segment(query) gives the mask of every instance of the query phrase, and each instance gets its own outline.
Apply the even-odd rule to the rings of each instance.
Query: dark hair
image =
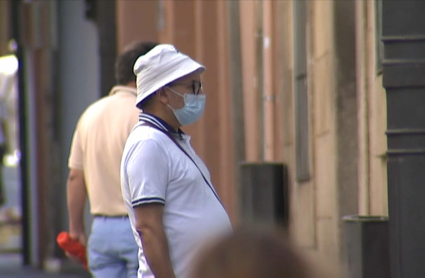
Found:
[[[210,247],[205,249],[198,258],[192,271],[191,278],[211,278],[215,277],[226,278],[248,278],[259,277],[300,278],[311,278],[313,270],[309,262],[288,240],[279,238],[269,233],[246,229],[237,229],[234,233],[223,238]]]
[[[131,44],[125,47],[124,51],[117,57],[115,64],[115,78],[118,85],[125,85],[131,82],[136,81],[136,77],[133,71],[133,68],[136,61],[140,56],[144,55],[157,45],[157,43],[148,41],[139,41]]]
[[[148,107],[150,106],[153,101],[154,95],[156,95],[156,91],[155,93],[153,93],[147,97],[142,101],[136,105],[139,109],[144,110]]]

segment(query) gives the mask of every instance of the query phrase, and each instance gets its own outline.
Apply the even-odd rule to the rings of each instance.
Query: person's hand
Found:
[[[88,245],[87,244],[87,239],[86,235],[84,231],[78,231],[78,232],[70,230],[69,234],[71,238],[72,239],[77,241],[84,246]]]
[[[69,234],[71,238],[72,239],[77,241],[84,246],[86,246],[87,242],[87,238],[85,232],[83,231],[70,231]],[[77,257],[72,255],[67,252],[65,252],[66,256],[75,261],[79,263],[81,263],[80,259]]]

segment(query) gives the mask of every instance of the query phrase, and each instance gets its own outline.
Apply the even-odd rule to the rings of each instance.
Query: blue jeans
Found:
[[[128,217],[110,217],[96,216],[93,221],[91,234],[88,241],[88,263],[90,271],[93,277],[98,278],[137,278],[138,262],[138,247],[134,238]]]

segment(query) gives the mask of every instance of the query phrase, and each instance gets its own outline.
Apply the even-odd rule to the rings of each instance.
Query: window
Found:
[[[308,91],[307,84],[307,50],[306,27],[306,1],[298,1],[293,1],[294,5],[294,72],[295,116],[295,131],[296,177],[298,181],[306,181],[310,179],[310,174],[309,163],[310,159],[309,154],[309,141],[308,112],[308,102],[307,95]]]

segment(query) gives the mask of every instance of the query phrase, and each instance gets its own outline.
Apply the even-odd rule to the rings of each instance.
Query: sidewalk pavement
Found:
[[[75,274],[53,273],[47,273],[35,268],[31,267],[26,267],[22,266],[22,260],[20,254],[0,254],[0,278],[61,278],[80,278],[91,277],[87,272],[85,275],[81,274]]]
[[[6,270],[0,269],[0,278],[81,278],[84,276],[53,273],[47,273],[31,268],[22,268],[22,267],[18,269],[10,269]]]
[[[22,260],[20,253],[7,253],[7,250],[15,250],[11,252],[18,252],[20,248],[20,242],[21,234],[19,230],[12,230],[16,233],[11,235],[11,233],[13,226],[7,226],[2,225],[0,231],[0,278],[45,278],[85,278],[90,276],[88,272],[73,263],[64,262],[61,266],[62,273],[48,273],[33,267],[23,267]],[[6,203],[1,209],[10,208],[14,211],[20,211],[20,194],[19,167],[3,167],[3,176],[5,185]],[[1,213],[0,218],[0,224],[4,222],[4,220]],[[7,239],[1,238],[7,236]]]

